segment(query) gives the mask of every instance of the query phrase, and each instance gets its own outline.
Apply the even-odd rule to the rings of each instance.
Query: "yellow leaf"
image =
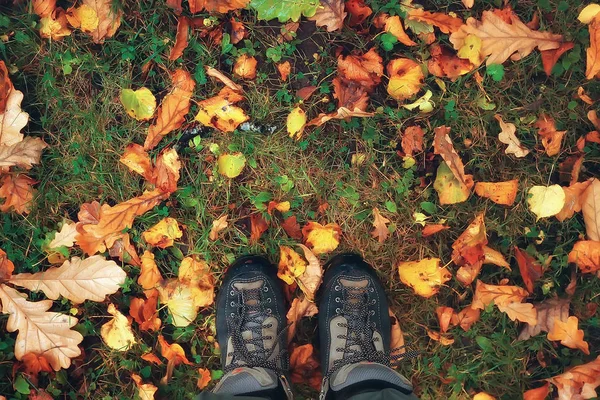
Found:
[[[238,57],[233,67],[233,73],[238,76],[244,79],[254,79],[256,76],[257,61],[255,58],[244,53]]]
[[[458,49],[457,56],[463,59],[467,59],[475,66],[479,66],[483,61],[483,57],[481,53],[482,41],[480,38],[472,34],[468,34],[465,38],[462,46]]]
[[[83,0],[81,5],[77,9],[71,8],[67,11],[70,24],[76,27],[80,27],[85,32],[89,32],[92,38],[95,43],[103,43],[105,39],[113,36],[116,32],[121,23],[121,19],[123,12],[117,8],[113,8],[112,0]]]
[[[423,71],[420,65],[414,61],[406,58],[401,58],[390,61],[387,67],[388,74],[390,78],[387,88],[388,94],[396,100],[401,101],[410,98],[419,92],[423,84],[424,76]]]
[[[73,10],[67,17],[72,26],[76,28],[80,28],[82,31],[90,33],[98,28],[99,23],[99,19],[97,13],[93,8],[86,4],[82,4],[81,6]]]
[[[529,152],[520,142],[515,135],[516,129],[515,125],[511,123],[506,123],[502,120],[501,116],[496,114],[495,117],[498,121],[501,127],[501,131],[498,137],[499,141],[509,146],[505,150],[505,154],[512,154],[518,158],[525,157]]]
[[[418,107],[422,113],[428,113],[433,111],[434,104],[430,101],[433,94],[431,90],[427,90],[425,94],[414,102],[410,104],[401,105],[405,108],[411,111]]]
[[[108,307],[108,313],[113,315],[113,319],[101,326],[101,336],[107,346],[118,351],[127,351],[137,342],[131,328],[131,324],[127,318],[122,313],[117,310],[112,302]]]
[[[127,274],[113,261],[98,255],[82,260],[78,257],[73,257],[70,261],[66,261],[61,267],[54,267],[38,273],[23,273],[12,276],[9,282],[15,285],[27,288],[32,291],[43,291],[48,298],[55,300],[62,296],[77,304],[90,300],[102,303],[107,295],[115,293],[120,289],[120,285],[124,284]]]
[[[133,143],[129,143],[119,161],[129,169],[130,171],[135,172],[143,176],[146,180],[151,181],[153,172],[152,161],[147,153],[140,144]]]
[[[68,22],[66,13],[62,9],[58,8],[51,14],[47,16],[40,19],[40,36],[43,38],[47,38],[58,41],[62,39],[63,37],[71,35],[71,31],[68,26]]]
[[[132,374],[131,376],[135,383],[138,390],[138,395],[141,400],[155,400],[154,394],[158,389],[155,385],[148,383],[143,384],[141,376],[136,374]]]
[[[156,109],[156,101],[155,97],[150,90],[145,87],[136,90],[128,89],[124,89],[121,91],[120,100],[128,115],[139,121],[143,121],[152,118]]]
[[[291,111],[287,118],[287,130],[290,137],[299,140],[302,136],[303,131],[307,121],[306,112],[299,107],[297,107]]]
[[[244,97],[225,86],[217,96],[204,100],[198,103],[199,111],[194,119],[206,126],[212,127],[220,130],[224,132],[232,132],[242,123],[249,119],[242,109],[234,105],[234,103],[241,101]]]
[[[481,393],[477,393],[473,398],[473,400],[496,400],[496,398],[484,392],[479,392]]]
[[[158,222],[158,223],[142,234],[145,241],[149,244],[163,249],[174,245],[174,239],[178,239],[183,236],[183,232],[180,230],[178,222],[174,218],[167,217]]]
[[[426,258],[419,261],[400,262],[398,268],[400,279],[403,283],[413,288],[416,294],[426,298],[430,297],[438,293],[440,287],[451,278],[450,272],[444,267],[440,267],[440,260],[436,258]]]
[[[280,258],[277,276],[289,285],[293,284],[296,278],[302,275],[306,271],[307,262],[296,252],[292,249],[286,246],[280,246]]]
[[[514,180],[503,182],[477,182],[475,185],[475,192],[478,196],[488,198],[496,203],[509,206],[513,204],[516,198],[518,187],[518,180]]]
[[[441,162],[438,168],[435,181],[434,182],[434,188],[438,194],[440,203],[443,205],[460,203],[466,201],[470,195],[471,189],[469,188],[458,180],[445,162]]]
[[[578,19],[581,23],[588,24],[591,22],[600,11],[600,5],[596,4],[597,3],[593,3],[588,5],[582,10],[578,16]]]
[[[341,234],[342,233],[340,228],[337,224],[331,223],[324,226],[316,222],[310,222],[303,227],[302,232],[304,239],[304,243],[317,255],[331,252],[338,247]]]
[[[220,174],[225,176],[229,178],[235,178],[240,175],[244,168],[246,163],[246,157],[241,153],[236,153],[232,154],[223,154],[219,156],[218,161],[218,170]]]
[[[154,260],[154,255],[150,252],[146,250],[141,257],[141,271],[137,281],[140,286],[145,290],[149,290],[154,288],[157,284],[159,282],[163,279],[157,265]]]
[[[381,215],[378,208],[373,208],[372,213],[373,211],[373,225],[375,229],[370,233],[373,237],[378,239],[379,243],[383,243],[387,239],[389,232],[387,225],[391,221]]]
[[[536,215],[538,220],[541,218],[554,216],[560,212],[564,206],[566,197],[564,191],[560,185],[553,185],[551,186],[534,186],[528,190],[529,197],[527,200],[530,211]]]

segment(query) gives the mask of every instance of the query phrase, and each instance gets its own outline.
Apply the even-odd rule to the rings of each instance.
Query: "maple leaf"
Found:
[[[199,377],[197,381],[197,388],[201,390],[206,388],[210,382],[211,380],[211,371],[205,368],[200,368],[198,369]]]
[[[171,76],[172,82],[172,88],[169,94],[165,96],[158,110],[156,121],[149,127],[147,136],[144,145],[144,150],[149,150],[155,147],[159,143],[163,136],[180,127],[184,121],[190,107],[190,100],[196,83],[188,72],[178,68]]]
[[[295,107],[289,114],[286,121],[287,132],[288,132],[290,138],[295,138],[296,140],[300,140],[302,136],[307,120],[306,114],[304,110],[299,107]]]
[[[290,355],[290,374],[292,383],[299,384],[303,384],[307,383],[318,391],[321,385],[322,377],[319,366],[319,362],[313,353],[314,351],[312,344],[306,344],[294,348]]]
[[[435,154],[439,154],[443,159],[456,178],[464,188],[470,190],[474,184],[472,175],[465,174],[464,167],[459,155],[454,149],[452,141],[449,136],[450,128],[444,126],[434,128],[434,150]]]
[[[310,301],[314,301],[318,289],[322,281],[323,269],[318,259],[312,251],[307,247],[301,244],[297,244],[304,251],[304,257],[308,263],[304,272],[304,273],[297,278],[297,283],[302,291]]]
[[[119,9],[113,9],[112,0],[83,0],[80,7],[89,7],[93,12],[98,21],[92,29],[85,29],[85,20],[80,19],[80,15],[76,14],[70,13],[69,23],[75,27],[81,27],[83,31],[87,31],[91,33],[92,38],[95,43],[103,43],[106,38],[110,38],[115,34],[121,23],[121,18],[123,14],[123,11]],[[75,10],[72,6],[67,12]]]
[[[101,256],[94,256],[83,260],[78,257],[73,257],[70,261],[66,261],[60,268],[53,267],[39,273],[23,273],[12,276],[8,281],[13,284],[34,291],[43,291],[48,298],[55,300],[62,296],[77,304],[90,300],[102,303],[106,296],[117,292],[125,281],[126,273],[114,261],[108,260]]]
[[[471,307],[477,309],[485,309],[489,304],[493,303],[496,305],[504,306],[511,303],[519,303],[529,295],[524,289],[516,286],[502,285],[492,285],[486,284],[478,280],[476,286],[474,297]]]
[[[448,34],[458,31],[462,27],[463,23],[461,19],[456,17],[441,13],[425,11],[425,10],[418,8],[412,8],[408,13],[408,19],[421,22],[438,27],[443,33]]]
[[[452,318],[455,316],[455,312],[453,308],[444,306],[436,307],[436,314],[438,318],[441,333],[446,333],[451,323]]]
[[[387,239],[389,232],[387,225],[391,221],[386,218],[382,216],[377,208],[373,208],[372,213],[373,211],[373,219],[374,217],[373,225],[375,229],[370,233],[373,237],[378,239],[379,243],[383,243]]]
[[[535,124],[535,127],[538,128],[538,133],[542,139],[542,144],[548,156],[553,156],[559,154],[561,148],[562,140],[566,131],[557,131],[555,125],[554,119],[544,114],[542,114]]]
[[[280,258],[277,276],[289,285],[293,284],[296,278],[302,275],[306,269],[307,263],[299,254],[289,247],[285,246],[280,246]]]
[[[522,58],[530,54],[537,47],[540,51],[558,49],[563,41],[563,36],[545,32],[530,30],[513,12],[508,16],[510,23],[504,20],[491,11],[483,11],[481,22],[471,17],[458,30],[450,35],[450,41],[457,51],[464,45],[465,38],[470,34],[478,37],[483,41],[480,52],[483,57],[489,56],[486,63],[487,65],[504,63],[507,59],[517,53],[518,57]]]
[[[498,137],[499,141],[509,146],[505,150],[505,154],[512,154],[518,158],[525,157],[529,152],[520,142],[515,135],[516,129],[515,125],[511,123],[505,123],[500,115],[496,114],[494,117],[498,120],[501,130]]]
[[[327,31],[331,32],[342,29],[344,20],[347,14],[345,8],[343,0],[320,0],[320,4],[314,16],[307,18],[311,21],[315,21],[317,27],[321,27],[325,26]]]
[[[383,70],[382,59],[377,52],[375,48],[371,48],[369,51],[363,54],[351,54],[347,56],[340,55],[337,60],[338,63],[337,68],[339,76],[342,80],[356,83],[365,88],[366,92],[371,92],[381,81]]]
[[[190,24],[190,18],[181,15],[178,19],[176,37],[174,45],[171,49],[169,56],[169,61],[175,61],[183,55],[183,51],[187,48],[188,44],[188,40]]]
[[[591,240],[596,241],[600,241],[600,179],[594,178],[590,184],[581,195],[581,207],[585,224],[587,237]]]
[[[405,284],[413,289],[415,293],[423,297],[428,298],[438,293],[440,287],[451,278],[450,272],[444,267],[440,267],[440,260],[436,258],[426,258],[418,261],[400,262],[397,267],[399,272],[400,280]]]
[[[0,302],[2,306],[2,312],[9,315],[5,328],[10,332],[19,331],[15,344],[15,357],[20,361],[25,354],[31,353],[44,356],[56,372],[62,368],[68,368],[71,364],[71,359],[80,355],[81,351],[78,346],[84,338],[78,331],[70,329],[77,324],[78,320],[71,316],[54,312],[48,312],[53,303],[49,300],[34,302],[28,301],[25,295],[5,285],[0,285]]]
[[[518,179],[502,182],[477,182],[475,185],[475,192],[478,196],[488,198],[495,203],[509,206],[513,205],[517,195],[518,189]]]
[[[32,186],[36,181],[25,175],[21,174],[13,175],[10,174],[3,177],[2,182],[2,186],[0,186],[0,197],[5,199],[4,203],[0,205],[0,211],[5,212],[11,209],[20,214],[26,214],[30,212],[31,203],[33,199],[35,192]]]
[[[26,169],[31,169],[33,165],[39,163],[42,151],[44,149],[48,146],[41,138],[27,137],[16,143],[9,145],[0,145],[0,168],[16,166]]]
[[[367,18],[372,14],[372,10],[369,6],[365,4],[364,0],[346,0],[345,5],[346,9],[350,15],[349,25],[353,26],[361,24]]]
[[[528,292],[532,294],[534,290],[534,282],[540,279],[543,273],[542,265],[538,263],[536,259],[524,251],[515,246],[515,257],[517,261],[519,268],[520,272]]]
[[[435,76],[440,77],[447,77],[453,81],[473,70],[473,64],[468,60],[459,57],[446,47],[434,43],[430,48],[430,52],[431,58],[429,59],[427,64],[429,72]]]
[[[423,141],[424,133],[423,129],[419,126],[410,126],[405,129],[402,135],[401,146],[404,153],[408,156],[412,156],[416,152],[423,152]]]
[[[288,326],[289,326],[287,334],[287,342],[289,343],[292,341],[296,331],[298,322],[301,318],[314,316],[318,313],[318,309],[315,303],[310,301],[306,297],[298,298],[296,296],[293,300],[289,310],[286,315]]]
[[[424,75],[420,65],[416,62],[410,59],[404,58],[398,58],[390,61],[386,67],[388,72],[389,80],[387,87],[387,91],[390,96],[399,101],[403,101],[412,97],[420,91],[423,84]]]
[[[154,394],[159,389],[154,385],[150,383],[143,383],[142,378],[136,374],[132,374],[131,376],[138,390],[137,394],[140,400],[155,400]]]
[[[298,224],[296,216],[290,216],[284,220],[281,226],[289,237],[298,240],[302,240],[302,230],[299,224]]]
[[[163,249],[174,245],[174,240],[182,237],[183,233],[179,227],[179,223],[173,218],[168,217],[163,219],[142,234],[143,239],[149,244]]]
[[[108,313],[114,317],[110,321],[102,325],[101,330],[101,336],[107,346],[108,346],[114,350],[121,351],[127,351],[137,342],[131,328],[131,322],[111,303],[108,307]]]
[[[304,239],[304,244],[306,245],[317,255],[331,252],[337,248],[339,244],[341,234],[342,234],[341,228],[336,223],[330,223],[326,225],[322,225],[317,222],[311,221],[303,227],[302,232]]]
[[[556,319],[555,320],[551,330],[549,331],[547,336],[549,340],[555,340],[568,347],[574,349],[579,349],[586,354],[589,355],[589,346],[587,342],[583,340],[584,335],[584,331],[578,329],[578,318],[574,316],[569,316],[566,322]]]
[[[284,61],[286,62],[276,64],[277,69],[280,74],[280,77],[282,81],[287,81],[288,78],[291,72],[291,65],[289,61]]]
[[[600,356],[594,360],[586,364],[579,365],[570,369],[562,374],[546,379],[558,388],[558,397],[560,400],[581,399],[590,399],[598,397],[594,389],[600,385]]]
[[[8,259],[7,253],[4,250],[0,249],[0,281],[8,280],[11,276],[14,271],[14,265],[12,261]]]
[[[153,208],[169,195],[157,190],[147,191],[142,195],[111,207],[105,204],[101,208],[98,224],[83,224],[78,227],[78,234],[76,237],[76,242],[88,255],[92,255],[98,252],[102,252],[111,247],[123,229],[131,228],[135,217],[143,214]]]
[[[158,306],[158,291],[152,290],[150,295],[146,299],[138,298],[130,298],[130,304],[129,315],[139,324],[139,328],[143,331],[158,331],[161,325],[161,321],[158,315],[157,304]]]
[[[562,210],[565,204],[566,196],[562,187],[558,185],[552,185],[550,186],[534,186],[529,189],[527,202],[529,206],[530,211],[536,215],[536,221],[541,218],[554,216]]]
[[[211,230],[209,234],[209,238],[211,241],[215,241],[219,238],[219,233],[228,227],[228,223],[227,220],[228,216],[229,215],[225,214],[224,215],[213,221]]]
[[[575,263],[580,270],[585,273],[594,273],[600,270],[600,242],[596,241],[577,241],[568,256],[568,262]]]
[[[257,59],[254,57],[244,53],[239,56],[236,61],[233,67],[233,74],[243,79],[247,79],[251,80],[256,78]]]
[[[249,118],[240,107],[233,105],[245,98],[243,96],[227,87],[221,90],[217,96],[204,100],[198,103],[199,111],[194,119],[206,126],[212,127],[220,130],[224,132],[232,132],[243,122],[249,120]]]

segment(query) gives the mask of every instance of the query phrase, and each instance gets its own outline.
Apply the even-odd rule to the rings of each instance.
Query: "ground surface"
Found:
[[[247,99],[243,105],[254,123],[277,127],[273,133],[235,131],[232,135],[210,130],[201,137],[202,149],[190,147],[182,129],[168,135],[159,147],[177,145],[184,164],[178,190],[168,202],[139,217],[130,232],[135,243],[142,243],[141,233],[168,214],[185,226],[185,233],[173,249],[155,250],[161,271],[168,276],[178,266],[180,254],[197,254],[211,263],[218,277],[231,260],[244,253],[264,253],[277,263],[280,245],[295,244],[277,225],[270,229],[252,246],[243,220],[265,191],[275,200],[289,200],[301,224],[311,220],[339,223],[344,235],[338,251],[357,251],[376,267],[386,287],[409,344],[422,354],[399,367],[413,382],[422,399],[465,399],[482,390],[503,399],[516,399],[542,379],[561,373],[565,367],[592,359],[540,336],[516,342],[519,326],[494,308],[467,332],[453,327],[454,344],[449,347],[428,339],[426,328],[437,330],[436,306],[445,305],[459,309],[469,304],[472,290],[453,280],[435,297],[423,299],[399,282],[395,262],[433,256],[450,263],[451,245],[478,212],[485,211],[490,244],[511,260],[513,271],[485,265],[480,278],[494,284],[505,278],[523,285],[512,254],[514,245],[529,249],[542,260],[554,256],[534,295],[534,301],[563,293],[571,275],[566,256],[585,229],[580,214],[562,224],[553,218],[538,220],[527,210],[524,188],[558,182],[558,164],[574,149],[577,138],[593,129],[585,115],[592,108],[574,97],[580,85],[594,98],[600,96],[600,84],[584,79],[587,28],[576,20],[581,2],[511,1],[516,12],[525,22],[539,12],[543,26],[574,41],[573,63],[547,78],[542,69],[539,52],[505,66],[505,77],[497,83],[480,67],[483,85],[494,110],[484,110],[477,104],[482,95],[471,73],[453,82],[445,79],[446,91],[441,90],[430,75],[425,81],[434,92],[435,111],[426,116],[400,109],[381,84],[371,98],[370,109],[380,111],[372,118],[330,122],[319,129],[309,129],[301,141],[290,140],[285,129],[286,116],[295,104],[295,91],[310,82],[320,89],[306,104],[310,118],[328,106],[318,101],[331,92],[331,77],[336,67],[336,51],[367,50],[377,43],[349,28],[330,34],[304,20],[293,45],[279,46],[297,71],[283,84],[265,50],[275,46],[280,23],[257,21],[254,14],[245,10],[239,14],[250,30],[249,42],[235,47],[253,46],[259,60],[258,79],[244,83]],[[38,181],[38,194],[30,215],[1,214],[0,244],[21,272],[37,271],[47,266],[41,246],[48,233],[56,231],[63,218],[75,219],[80,204],[95,200],[115,204],[142,192],[143,181],[118,162],[126,144],[144,142],[147,125],[128,117],[118,100],[121,88],[145,86],[162,97],[169,86],[169,71],[180,67],[192,72],[198,82],[192,99],[199,101],[217,93],[221,85],[210,79],[203,81],[203,66],[208,65],[229,73],[235,57],[194,33],[183,57],[171,63],[166,57],[176,33],[176,18],[162,1],[124,2],[125,18],[115,37],[98,46],[79,33],[54,43],[40,38],[35,26],[37,19],[24,5],[1,5],[0,34],[11,34],[0,42],[0,54],[11,70],[14,85],[25,93],[23,107],[31,116],[26,134],[43,137],[50,146],[30,175]],[[79,315],[87,359],[69,370],[41,378],[40,386],[73,399],[83,386],[97,399],[132,398],[135,388],[128,377],[132,371],[157,384],[165,368],[152,366],[138,358],[147,348],[156,348],[156,332],[139,334],[145,344],[127,353],[110,352],[100,341],[97,330],[106,320],[106,304],[84,303]],[[506,208],[476,196],[461,204],[440,206],[432,184],[438,161],[419,153],[416,167],[405,169],[397,153],[400,130],[416,123],[426,128],[426,153],[432,153],[432,128],[445,124],[451,127],[455,147],[477,182],[519,179],[520,191],[514,206]],[[215,314],[209,307],[186,329],[165,325],[161,332],[168,340],[181,343],[196,366],[178,366],[169,385],[160,387],[159,398],[189,398],[196,391],[197,367],[220,369],[213,345],[207,341]],[[208,179],[216,171],[208,145],[243,152],[251,164],[238,180]],[[560,157],[545,156],[531,122],[542,112],[550,114],[567,133]],[[506,156],[496,139],[499,129],[494,113],[517,125],[522,143],[534,152],[521,160]],[[0,394],[11,394],[14,335],[0,328]],[[572,314],[582,316],[589,302],[598,303],[600,279],[579,276],[577,294],[572,300]],[[428,1],[423,4],[428,10],[479,16],[483,10],[499,6],[496,1],[476,0],[473,10],[465,10],[459,1]],[[383,245],[371,237],[371,210],[376,206],[390,221],[394,230]],[[451,229],[423,239],[420,226],[414,222],[413,212],[426,212],[434,223],[444,219]],[[208,241],[211,224],[232,203],[231,227],[220,241]],[[581,318],[580,325],[596,356],[600,345],[600,318]],[[128,298],[142,292],[135,282],[136,269],[129,267],[130,278],[121,294],[110,298],[123,311],[128,309]],[[390,52],[379,50],[385,61],[404,55],[421,60],[427,52],[426,44],[408,49],[399,44]],[[599,170],[600,152],[595,144],[587,152],[580,180],[592,177]],[[314,319],[300,330],[300,344],[313,339]],[[352,166],[352,154],[363,153],[365,163]],[[69,311],[69,303],[57,301],[56,310]],[[316,209],[326,201],[330,206],[319,216]],[[284,175],[295,185],[284,192]],[[537,234],[543,230],[546,239],[536,245]],[[298,388],[306,397],[315,396],[308,388]],[[434,210],[421,208],[424,201],[434,203]],[[370,4],[376,10],[386,2],[379,0]]]

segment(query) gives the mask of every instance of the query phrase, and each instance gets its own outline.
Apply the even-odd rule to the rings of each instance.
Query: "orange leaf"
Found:
[[[305,101],[309,99],[316,90],[318,88],[315,86],[308,86],[300,89],[296,91],[296,96],[302,100]]]
[[[252,79],[256,78],[256,73],[257,63],[257,59],[244,53],[238,57],[233,67],[233,74],[243,79]]]
[[[4,61],[0,60],[0,114],[4,113],[7,106],[7,102],[13,88],[12,82],[11,82],[9,74]],[[4,144],[4,141],[0,141],[0,143]]]
[[[227,220],[228,216],[229,215],[225,214],[224,215],[213,221],[211,230],[209,234],[209,239],[212,241],[216,241],[218,238],[219,233],[228,227],[228,223]]]
[[[249,118],[240,107],[235,106],[234,104],[245,99],[242,95],[226,86],[220,91],[218,95],[204,100],[198,103],[199,110],[195,119],[204,125],[218,129],[224,132],[232,132],[242,123],[248,120]]]
[[[401,146],[404,153],[408,156],[412,156],[414,152],[423,152],[423,141],[424,133],[423,129],[419,126],[411,126],[406,128],[402,136]]]
[[[146,180],[151,181],[152,177],[152,162],[149,156],[142,146],[131,142],[126,148],[119,161],[127,167],[130,171],[135,172],[143,176]]]
[[[181,69],[177,69],[172,75],[172,88],[169,94],[165,96],[158,110],[156,122],[149,127],[147,136],[144,145],[144,150],[149,150],[155,147],[159,143],[163,136],[180,127],[183,123],[190,107],[190,100],[195,86],[195,82],[189,73]]]
[[[293,349],[290,355],[290,361],[291,381],[295,384],[304,384],[308,383],[310,386],[319,390],[321,383],[322,377],[319,366],[320,364],[318,360],[313,354],[314,350],[312,344],[304,344]]]
[[[386,89],[389,95],[398,101],[402,101],[410,98],[417,94],[421,89],[423,85],[424,75],[420,64],[408,58],[398,58],[390,61],[386,67],[389,77],[389,81]]]
[[[523,400],[545,400],[549,394],[550,392],[550,384],[548,381],[546,384],[538,388],[532,389],[529,390],[523,393]]]
[[[281,226],[289,237],[298,240],[302,240],[302,230],[299,224],[298,224],[296,216],[290,216],[284,220]]]
[[[548,77],[550,76],[553,68],[560,58],[566,51],[571,50],[574,46],[574,42],[563,42],[557,49],[547,50],[541,51],[541,56],[542,60],[543,68]]]
[[[7,254],[6,252],[1,249],[0,250],[0,281],[3,281],[9,279],[14,271],[14,265],[12,261],[8,259]]]
[[[458,31],[463,24],[463,21],[459,18],[441,13],[424,11],[423,9],[413,8],[408,12],[408,19],[421,22],[438,27],[443,33],[448,34]]]
[[[450,128],[442,126],[434,129],[435,134],[434,139],[434,152],[442,157],[460,184],[470,190],[474,184],[472,175],[465,175],[464,166],[460,157],[454,149],[452,142],[449,136]]]
[[[600,270],[600,241],[577,241],[568,256],[568,262],[575,263],[580,270],[585,273],[594,273]]]
[[[341,228],[336,223],[330,223],[324,226],[316,222],[310,221],[303,227],[302,232],[304,239],[304,244],[307,246],[317,255],[331,252],[337,248],[339,244],[341,234],[342,234]]]
[[[481,197],[488,198],[495,203],[509,206],[513,205],[517,195],[518,189],[518,180],[513,180],[502,182],[477,182],[475,185],[475,193]]]
[[[541,332],[548,332],[552,329],[555,320],[566,321],[569,315],[569,300],[567,299],[550,298],[540,303],[534,305],[537,312],[537,324],[528,324],[520,333],[517,340],[526,340],[533,336],[537,335]]]
[[[423,237],[427,237],[439,232],[451,228],[448,226],[439,224],[435,224],[433,225],[428,225],[424,227],[422,231],[422,235]]]
[[[537,324],[537,312],[533,304],[529,303],[521,303],[514,302],[503,305],[496,304],[499,311],[506,313],[509,318],[514,321],[518,321],[527,323],[531,325]]]
[[[131,244],[129,233],[124,233],[114,242],[113,246],[109,248],[109,256],[118,258],[121,261],[138,267],[141,265],[141,261],[137,253],[136,248]],[[78,227],[75,225],[75,229]]]
[[[542,144],[548,156],[553,156],[560,153],[563,138],[566,131],[557,131],[555,125],[554,119],[544,114],[542,114],[535,124],[535,127],[538,128],[538,133],[542,139]]]
[[[484,247],[488,244],[484,219],[484,214],[482,213],[477,216],[466,229],[452,245],[453,250],[452,259],[457,265],[462,265],[467,264],[474,265],[485,259],[485,252]]]
[[[277,64],[276,65],[277,68],[279,73],[280,73],[280,77],[282,81],[286,81],[288,78],[291,72],[291,65],[289,61],[285,61],[285,62]]]
[[[197,388],[201,390],[205,389],[207,387],[211,380],[211,371],[205,368],[200,368],[198,369],[199,377],[197,381]]]
[[[230,19],[231,27],[231,43],[233,44],[237,44],[247,36],[247,31],[244,24],[241,22],[236,21],[233,17]]]
[[[188,17],[182,16],[178,18],[177,31],[176,36],[175,43],[170,52],[169,57],[169,61],[175,61],[183,55],[183,52],[188,45],[188,37],[189,33],[190,21]]]
[[[204,10],[208,12],[214,12],[224,14],[230,11],[246,8],[251,0],[190,0],[189,3],[190,12],[193,14],[198,13]]]
[[[361,24],[364,20],[372,14],[372,9],[365,4],[364,0],[347,0],[345,4],[347,10],[350,15],[349,25],[353,26]]]
[[[586,364],[580,365],[572,368],[562,374],[553,377],[547,380],[557,387],[559,399],[583,399],[596,397],[595,388],[600,385],[600,356],[594,360]],[[586,396],[582,396],[585,392]]]
[[[584,331],[578,329],[578,318],[574,316],[570,316],[566,322],[555,320],[552,329],[547,336],[549,340],[557,340],[567,347],[574,349],[579,349],[586,354],[589,355],[589,346],[587,342],[583,340],[584,335]]]
[[[478,309],[485,309],[489,304],[493,303],[497,305],[505,305],[516,302],[519,303],[528,296],[528,292],[518,286],[500,285],[492,285],[486,284],[478,280],[476,286],[474,297],[471,307]]]
[[[139,298],[130,298],[130,307],[129,314],[139,325],[141,331],[158,331],[161,325],[161,321],[158,315],[157,305],[158,303],[158,292],[154,291],[148,291],[152,294],[145,299]]]
[[[555,216],[561,222],[572,217],[575,212],[580,212],[582,209],[582,195],[591,183],[593,181],[589,180],[588,181],[575,183],[568,187],[562,187],[565,194],[565,204],[560,212]]]
[[[444,306],[436,307],[436,312],[438,319],[441,333],[446,333],[450,325],[452,319],[455,314],[454,308]]]
[[[179,161],[179,157],[175,149],[172,148],[163,150],[157,158],[155,167],[153,171],[151,183],[152,181],[158,189],[163,192],[169,194],[175,192],[177,189],[177,184],[180,177],[181,162]]]
[[[437,44],[430,45],[430,51],[431,57],[428,62],[428,69],[431,74],[438,77],[446,77],[454,81],[459,77],[464,75],[473,70],[473,66],[469,60],[460,58],[448,48]]]
[[[590,45],[586,52],[586,72],[585,72],[587,80],[593,79],[600,71],[600,16],[596,15],[592,22],[588,25],[590,40]]]
[[[146,250],[141,257],[141,271],[137,281],[140,286],[145,290],[149,290],[155,288],[158,283],[163,279],[157,265],[154,260],[154,254]]]
[[[314,316],[318,313],[318,309],[315,303],[310,301],[305,297],[301,298],[294,298],[290,307],[286,315],[287,321],[289,326],[287,334],[287,340],[290,344],[295,335],[297,327],[297,323],[301,318]]]
[[[179,227],[179,223],[174,218],[166,217],[150,228],[142,233],[142,236],[145,242],[149,244],[163,249],[168,247],[173,246],[175,240],[182,237],[183,233]]]
[[[435,341],[439,342],[441,345],[446,346],[452,345],[454,343],[454,339],[451,338],[443,335],[441,333],[433,331],[427,329],[427,333],[430,338]]]
[[[226,86],[235,92],[242,93],[244,92],[242,87],[234,82],[224,74],[220,71],[210,66],[206,66],[206,75],[216,78],[220,81]]]
[[[334,96],[338,101],[338,107],[343,107],[352,110],[357,110],[365,111],[368,105],[368,95],[365,89],[357,83],[349,81],[343,81],[340,77],[335,77],[332,82],[334,89]]]
[[[373,211],[373,219],[374,217],[373,226],[376,228],[370,233],[373,237],[378,239],[379,243],[383,243],[387,239],[389,232],[387,225],[391,221],[386,218],[382,216],[377,208],[373,208],[372,213]]]
[[[483,265],[483,261],[479,261],[473,264],[466,264],[460,267],[456,272],[456,277],[459,282],[465,286],[469,285],[477,278],[481,271]]]
[[[32,0],[33,10],[35,14],[42,18],[50,16],[56,7],[56,0]]]
[[[399,16],[395,15],[397,16],[388,17],[385,21],[384,31],[392,35],[401,43],[407,46],[416,46],[417,44],[406,34]]]
[[[11,209],[20,214],[28,214],[30,211],[31,203],[33,199],[35,192],[32,185],[38,182],[33,179],[23,174],[15,174],[17,175],[8,174],[2,180],[2,186],[0,186],[0,197],[5,199],[3,204],[0,204],[0,211],[5,212],[9,211]]]
[[[475,322],[479,321],[481,310],[473,308],[469,306],[460,311],[458,314],[454,314],[451,319],[451,324],[460,326],[464,331],[468,331]]]
[[[155,354],[151,353],[144,353],[140,358],[146,361],[156,365],[160,365],[164,364],[162,362]]]
[[[176,343],[170,344],[166,341],[161,333],[158,337],[158,341],[160,345],[161,349],[161,355],[170,362],[174,362],[175,365],[179,365],[181,363],[188,365],[193,365],[187,358],[184,350],[180,345]]]
[[[46,358],[42,355],[38,355],[33,353],[27,353],[21,357],[21,362],[23,365],[23,371],[30,375],[37,376],[41,372],[52,372],[53,370],[50,364]]]
[[[534,282],[540,279],[543,273],[542,265],[538,263],[536,259],[524,251],[515,246],[515,257],[517,261],[519,268],[520,272],[528,292],[532,294],[534,290]]]
[[[373,47],[367,53],[360,55],[356,55],[352,54],[345,57],[341,55],[338,58],[338,75],[344,80],[357,83],[365,88],[369,92],[373,90],[381,81],[381,77],[383,74],[383,68],[382,59]]]
[[[182,0],[166,0],[166,6],[174,10],[174,11],[176,15],[180,15],[182,11]]]
[[[251,232],[250,243],[257,243],[263,233],[267,230],[269,226],[268,222],[264,219],[260,213],[255,213],[250,216],[250,224]]]
[[[586,234],[589,239],[595,241],[600,241],[600,181],[598,178],[594,178],[590,184],[581,195],[582,207],[582,211],[586,229]]]

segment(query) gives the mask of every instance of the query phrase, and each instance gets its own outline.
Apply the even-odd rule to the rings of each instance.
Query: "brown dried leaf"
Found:
[[[515,135],[516,129],[515,125],[511,123],[505,123],[500,115],[496,114],[495,117],[498,121],[500,125],[501,131],[498,136],[499,141],[509,146],[505,150],[505,154],[512,154],[518,158],[524,157],[530,152],[523,146],[522,146],[519,140]]]
[[[2,186],[0,186],[0,198],[5,198],[4,203],[0,204],[0,211],[5,212],[9,211],[11,209],[20,214],[26,214],[30,212],[31,203],[33,199],[35,192],[32,186],[36,181],[26,175],[20,174],[15,175],[9,174],[2,179]]]
[[[189,18],[181,15],[178,19],[177,30],[175,42],[174,46],[171,49],[169,56],[169,61],[175,61],[183,55],[183,52],[188,45],[188,39],[190,24]]]
[[[594,178],[591,183],[583,193],[581,196],[583,217],[585,222],[586,230],[586,234],[589,239],[595,241],[600,241],[600,181],[598,178]]]
[[[434,129],[435,134],[434,139],[434,152],[442,157],[460,184],[470,190],[474,184],[472,175],[465,174],[464,167],[459,155],[454,149],[452,141],[449,136],[450,128],[442,126]]]
[[[315,14],[315,15],[309,18],[310,21],[314,21],[319,28],[325,26],[327,31],[331,32],[342,29],[344,20],[347,14],[345,9],[343,0],[321,0],[320,5]]]
[[[286,315],[287,321],[289,326],[287,334],[287,339],[288,345],[293,340],[297,327],[297,323],[301,318],[314,316],[318,313],[318,309],[315,303],[310,301],[305,297],[300,298],[294,298],[291,305],[289,310]]]
[[[304,252],[304,257],[308,262],[305,271],[297,280],[300,288],[309,300],[313,302],[317,291],[322,281],[323,269],[318,259],[309,248],[301,244],[297,244]]]
[[[373,208],[372,213],[373,211],[373,219],[374,217],[373,225],[375,229],[370,233],[373,237],[378,239],[379,243],[383,243],[387,239],[389,232],[387,225],[391,221],[386,218],[382,216],[377,208]]]
[[[412,156],[416,152],[423,152],[423,141],[424,133],[423,129],[419,126],[411,126],[406,128],[402,136],[401,146],[404,153],[408,156]]]

